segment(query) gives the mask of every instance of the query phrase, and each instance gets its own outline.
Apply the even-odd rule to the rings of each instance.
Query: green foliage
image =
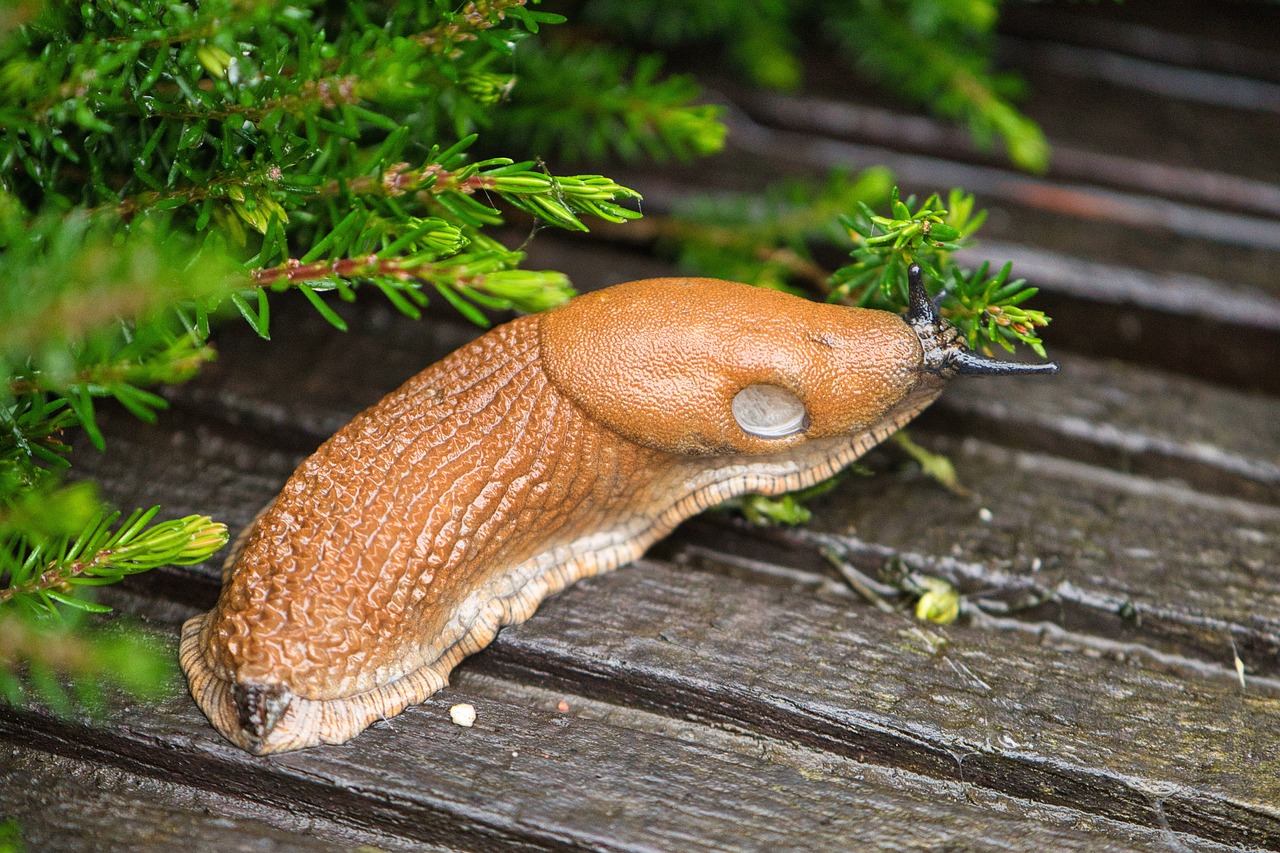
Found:
[[[110,613],[110,608],[91,599],[92,589],[162,565],[188,565],[205,560],[227,542],[226,526],[199,515],[153,524],[159,508],[135,512],[118,524],[120,513],[101,509],[88,482],[56,487],[45,482],[35,490],[20,491],[0,515],[0,575],[7,583],[0,591],[0,698],[17,704],[32,692],[57,713],[70,713],[75,706],[94,710],[102,704],[102,684],[110,684],[136,696],[151,696],[168,683],[173,672],[171,655],[156,647],[142,631],[116,625],[110,633],[88,630],[83,615]],[[32,514],[34,507],[60,514]]]
[[[1012,265],[1008,262],[993,277],[986,262],[977,271],[962,270],[951,257],[951,252],[973,243],[973,237],[985,218],[985,211],[975,212],[973,196],[953,188],[944,207],[936,193],[920,204],[912,197],[900,201],[896,187],[891,196],[889,217],[876,214],[868,205],[860,204],[856,214],[841,218],[854,244],[853,263],[836,271],[831,278],[832,298],[847,303],[902,311],[907,306],[906,267],[917,260],[942,292],[939,311],[960,329],[972,348],[989,351],[993,344],[1012,352],[1016,343],[1026,344],[1041,357],[1046,355],[1036,329],[1050,322],[1043,312],[1020,307],[1038,291],[1022,279],[1008,280]]]
[[[958,474],[950,458],[945,455],[931,451],[912,440],[904,429],[893,435],[891,440],[921,467],[922,472],[956,495],[963,496],[972,493],[960,482]]]
[[[957,590],[945,580],[929,576],[917,575],[915,579],[916,586],[914,591],[919,595],[914,610],[915,617],[920,621],[926,621],[944,625],[953,623],[959,615],[961,602],[961,598]]]
[[[241,274],[209,240],[203,252],[191,238],[154,221],[141,222],[123,234],[104,218],[77,209],[60,216],[49,212],[24,220],[9,196],[7,209],[0,213],[0,393],[0,421],[10,425],[9,435],[0,436],[0,483],[5,462],[15,460],[14,447],[5,447],[11,435],[17,450],[32,446],[24,437],[33,431],[50,436],[76,423],[85,427],[99,448],[103,444],[93,416],[93,397],[111,396],[144,420],[152,420],[165,401],[144,388],[157,383],[183,381],[213,355],[206,345],[208,308],[229,293]],[[44,462],[59,464],[49,453],[31,449]]]
[[[1043,312],[1021,306],[1038,291],[1020,279],[1010,280],[1010,263],[992,275],[987,263],[972,271],[957,266],[951,253],[972,244],[987,214],[975,209],[974,196],[953,188],[945,205],[936,193],[920,203],[913,197],[902,200],[887,169],[873,167],[856,176],[839,170],[820,181],[789,180],[765,189],[761,195],[730,195],[695,198],[678,206],[670,218],[654,222],[662,239],[688,272],[784,289],[818,290],[831,301],[900,312],[908,306],[906,268],[918,260],[930,278],[941,312],[962,331],[971,347],[986,350],[996,345],[1011,351],[1021,342],[1043,357],[1043,344],[1036,331],[1050,322]],[[813,259],[812,246],[837,244],[852,241],[852,263],[830,273]],[[889,208],[887,216],[876,213],[873,204]]]
[[[860,0],[856,4],[827,0],[824,31],[832,33],[846,56],[855,57],[860,67],[904,95],[929,106],[943,116],[965,122],[979,143],[988,146],[996,136],[1004,141],[1010,159],[1021,168],[1039,172],[1047,168],[1050,154],[1048,144],[1039,128],[1012,105],[1012,100],[1022,94],[1024,86],[1016,76],[991,72],[992,43],[1001,0]]]
[[[842,546],[826,545],[820,548],[820,552],[842,576],[851,589],[885,614],[899,614],[902,608],[895,602],[911,606],[914,616],[918,621],[944,625],[953,623],[960,615],[964,605],[960,592],[947,580],[912,570],[897,556],[881,566],[878,577],[871,577],[865,574],[848,559]]]
[[[727,57],[733,71],[756,85],[785,89],[797,87],[802,80],[801,50],[835,56],[876,83],[935,110],[939,115],[966,123],[978,143],[988,147],[995,138],[1003,140],[1011,160],[1021,168],[1042,172],[1048,165],[1049,147],[1040,129],[1012,105],[1024,87],[1016,76],[992,72],[991,53],[1001,0],[792,0],[687,0],[678,4],[653,0],[581,0],[581,18],[610,31],[622,43],[647,45],[665,50],[694,49]]]
[[[887,199],[892,186],[892,175],[887,169],[873,168],[856,175],[837,170],[822,181],[790,180],[765,188],[762,193],[695,197],[676,206],[671,219],[660,226],[664,240],[675,251],[682,266],[701,274],[786,290],[797,280],[823,288],[828,274],[813,262],[809,248],[816,242],[834,243],[845,239],[839,216],[863,203],[880,204]]]
[[[172,652],[140,628],[118,622],[92,629],[81,620],[51,620],[39,618],[29,613],[7,608],[0,612],[0,700],[16,705],[33,698],[42,702],[53,712],[65,716],[81,711],[96,714],[105,709],[108,688],[142,699],[159,696],[173,683],[176,673]]]
[[[812,513],[805,504],[809,501],[829,492],[842,480],[848,470],[866,471],[856,466],[807,488],[777,496],[750,494],[733,499],[720,505],[721,509],[737,510],[751,524],[759,526],[770,526],[774,525],[793,526],[807,524],[812,518]]]
[[[160,508],[154,507],[147,511],[137,510],[116,527],[120,512],[94,511],[79,533],[47,536],[8,523],[0,529],[8,547],[0,552],[0,575],[7,577],[8,585],[0,591],[0,605],[10,602],[39,616],[56,619],[59,604],[89,613],[109,613],[110,608],[75,594],[77,589],[113,583],[124,577],[164,565],[189,565],[204,561],[227,542],[227,528],[204,515],[151,524]],[[27,535],[13,536],[14,528]]]
[[[0,81],[0,160],[11,173],[6,188],[26,211],[60,218],[72,214],[136,231],[142,224],[195,238],[205,257],[234,254],[240,278],[232,302],[265,335],[270,327],[262,287],[299,289],[308,295],[335,288],[348,298],[355,283],[371,282],[402,310],[415,314],[429,292],[472,305],[532,310],[564,299],[569,291],[562,275],[506,277],[524,257],[497,244],[481,230],[504,222],[495,199],[555,226],[585,231],[582,215],[620,221],[637,215],[623,205],[637,194],[599,176],[556,177],[536,161],[496,157],[469,163],[468,152],[514,84],[514,48],[558,16],[529,10],[521,0],[477,0],[454,12],[452,2],[287,7],[217,1],[198,4],[52,4],[7,41]],[[690,107],[688,85],[664,100],[661,139],[676,149],[709,133],[705,108]]]
[[[795,4],[786,0],[685,0],[679,3],[663,3],[643,0],[589,0],[581,5],[581,19],[590,24],[610,28],[627,42],[640,42],[665,50],[674,50],[694,44],[723,45],[725,54],[735,69],[745,73],[753,83],[774,88],[791,88],[799,84],[802,74],[796,51],[800,39],[792,29]]]
[[[85,625],[59,617],[59,606],[76,613],[106,611],[85,594],[90,588],[155,565],[205,558],[225,541],[225,529],[202,517],[147,526],[157,513],[137,513],[118,531],[109,526],[118,514],[104,511],[91,482],[62,483],[67,454],[66,431],[82,426],[99,447],[104,441],[94,419],[94,398],[110,395],[143,419],[151,420],[165,402],[145,386],[189,377],[211,354],[196,326],[207,328],[206,306],[226,294],[236,272],[224,255],[199,251],[190,238],[151,220],[123,233],[84,209],[25,217],[13,194],[0,195],[0,463],[0,696],[13,699],[31,691],[55,709],[94,705],[101,683],[114,684],[136,694],[153,689],[169,669],[166,655],[152,648],[136,631],[120,631],[97,640]]]
[[[27,849],[21,838],[21,827],[17,819],[0,820],[0,853],[22,853]],[[0,22],[0,27],[4,26]]]
[[[626,159],[685,160],[718,152],[724,145],[726,129],[720,120],[722,109],[711,105],[691,105],[702,93],[690,77],[661,75],[662,59],[657,54],[634,58],[628,50],[597,45],[569,50],[552,46],[540,49],[532,44],[520,54],[523,81],[512,90],[508,106],[495,114],[495,132],[508,135],[524,133],[532,151],[554,151],[570,159],[598,160],[614,154]]]

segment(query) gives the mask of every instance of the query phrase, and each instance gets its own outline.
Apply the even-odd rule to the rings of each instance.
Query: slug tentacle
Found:
[[[936,303],[929,296],[923,281],[922,266],[914,262],[908,266],[908,292],[909,306],[907,316],[908,323],[913,326],[918,327],[940,326],[942,322]]]
[[[1029,364],[1001,361],[987,357],[968,349],[959,330],[941,316],[934,301],[930,298],[923,282],[922,270],[918,262],[908,266],[909,308],[904,318],[919,337],[924,348],[922,368],[947,380],[959,375],[978,376],[1007,376],[1057,373],[1059,367],[1056,362]]]
[[[346,425],[301,465],[243,538],[216,608],[184,625],[180,658],[197,702],[225,737],[260,755],[350,739],[378,719],[393,716],[444,686],[454,665],[490,642],[501,627],[528,619],[542,600],[576,581],[629,563],[691,514],[747,492],[777,494],[814,484],[838,471],[911,419],[936,397],[949,377],[970,370],[955,330],[927,308],[908,315],[818,304],[776,292],[708,279],[657,279],[622,285],[575,299],[558,309],[501,326],[428,368]]]
[[[958,375],[979,376],[1002,376],[1044,374],[1056,373],[1060,366],[1055,362],[1032,364],[999,361],[968,350],[958,350],[949,356],[948,362]]]

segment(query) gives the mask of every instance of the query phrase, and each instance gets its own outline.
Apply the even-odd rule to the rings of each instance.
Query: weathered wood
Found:
[[[661,850],[684,849],[792,850],[928,850],[951,845],[992,851],[1093,850],[1101,841],[1114,850],[1165,850],[1186,836],[1165,830],[1145,830],[1077,811],[997,796],[898,770],[884,771],[825,753],[812,753],[752,738],[725,750],[722,738],[673,738],[627,724],[636,712],[619,711],[606,722],[540,710],[453,689],[362,735],[358,746],[324,747],[270,759],[254,758],[219,739],[185,697],[148,709],[146,714],[91,729],[34,713],[0,709],[0,737],[20,736],[32,747],[91,760],[95,765],[179,785],[196,781],[209,802],[244,801],[265,813],[286,813],[285,827],[319,822],[327,831],[409,843],[426,841],[473,850]],[[448,722],[447,708],[456,701],[471,701],[480,711],[476,726],[465,730]],[[142,837],[134,849],[159,849]],[[1152,809],[1160,808],[1161,792],[1153,792]]]
[[[1019,381],[997,385],[988,380],[972,380],[942,399],[925,424],[926,428],[976,435],[988,440],[1030,450],[1036,450],[1118,471],[1164,480],[1174,480],[1203,492],[1280,506],[1280,406],[1275,397],[1236,391],[1174,375],[1066,355],[1062,357],[1063,370],[1052,386]]]
[[[289,807],[274,809],[243,798],[224,796],[204,788],[130,773],[94,755],[92,761],[81,761],[11,743],[0,744],[0,800],[5,806],[5,817],[18,820],[28,850],[64,853],[98,853],[102,851],[169,850],[227,853],[340,853],[368,845],[381,850],[433,851],[442,849],[365,831],[358,834],[323,817],[291,814]]]
[[[1004,590],[1031,594],[1034,587],[1058,591],[1035,615],[1075,627],[1080,618],[1086,630],[1121,638],[1139,638],[1156,646],[1172,643],[1180,650],[1231,668],[1233,639],[1252,672],[1270,676],[1280,675],[1280,578],[1269,570],[1280,542],[1280,507],[1215,498],[1188,489],[1067,462],[1055,457],[1004,451],[972,441],[948,445],[966,483],[978,492],[972,501],[889,478],[841,494],[839,500],[824,502],[817,527],[836,532],[850,532],[891,552],[932,555],[928,564],[952,575],[970,592]],[[1096,620],[1113,619],[1104,629]]]
[[[821,602],[780,589],[743,586],[704,574],[645,563],[577,587],[544,606],[540,617],[506,633],[483,663],[504,674],[545,674],[557,684],[597,698],[724,723],[864,761],[903,768],[1142,825],[1160,826],[1149,797],[1159,791],[1164,815],[1173,829],[1236,844],[1280,845],[1280,752],[1270,734],[1280,722],[1280,700],[1244,694],[1229,685],[1196,684],[1135,664],[1119,664],[1049,648],[1027,638],[964,628],[924,629],[908,621]],[[593,594],[621,603],[604,626]]]

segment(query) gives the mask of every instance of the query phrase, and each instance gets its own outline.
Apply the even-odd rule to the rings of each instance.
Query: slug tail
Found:
[[[231,698],[236,708],[238,725],[251,744],[263,745],[267,740],[288,709],[293,696],[287,689],[279,685],[245,684],[236,683],[230,687]]]
[[[299,732],[307,729],[306,714],[300,714],[302,702],[286,688],[278,685],[238,684],[221,677],[206,657],[201,641],[209,613],[188,620],[183,626],[179,657],[181,666],[186,675],[193,698],[215,728],[236,745],[256,755],[260,755],[296,748]]]
[[[323,744],[342,744],[367,728],[375,721],[394,716],[411,704],[419,703],[446,685],[448,672],[462,657],[484,646],[496,631],[496,624],[474,648],[452,650],[451,654],[376,689],[352,696],[332,699],[311,699],[296,694],[283,685],[251,682],[240,683],[221,675],[209,662],[201,639],[210,613],[190,619],[183,627],[179,659],[194,699],[214,727],[231,742],[254,755],[270,755]]]

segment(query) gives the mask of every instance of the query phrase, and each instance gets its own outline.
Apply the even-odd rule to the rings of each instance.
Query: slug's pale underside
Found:
[[[912,310],[906,315],[816,303],[777,292],[710,279],[655,279],[624,284],[575,299],[557,309],[502,325],[431,366],[341,429],[302,464],[243,538],[214,610],[184,625],[180,658],[195,698],[220,733],[258,755],[342,741],[438,691],[457,662],[487,645],[500,627],[526,620],[545,597],[580,579],[627,564],[690,515],[743,493],[776,494],[805,487],[832,475],[916,416],[955,374],[1050,372],[1057,367],[994,362],[966,350],[955,329],[939,317],[912,267]]]

